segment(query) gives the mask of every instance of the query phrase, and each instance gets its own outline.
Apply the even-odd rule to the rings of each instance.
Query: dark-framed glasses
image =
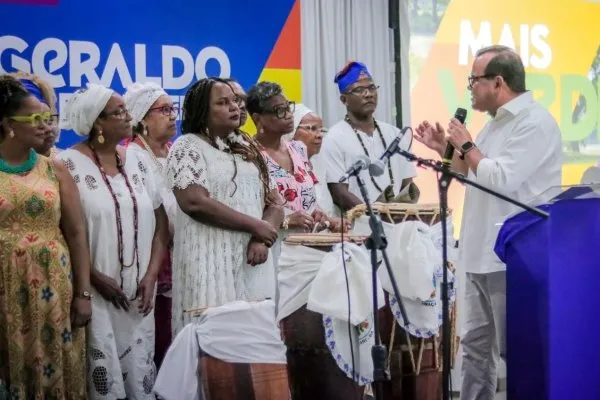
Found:
[[[376,93],[380,87],[379,85],[371,84],[373,85],[363,86],[359,86],[352,89],[347,92],[347,93],[358,96],[363,96],[367,94]]]
[[[288,112],[292,114],[294,113],[295,109],[295,102],[291,101],[289,101],[287,106],[280,106],[275,108],[271,110],[265,110],[266,113],[269,113],[274,115],[279,119],[284,119],[286,115]]]
[[[496,77],[498,75],[492,74],[483,74],[485,75],[480,75],[478,76],[474,75],[470,75],[468,78],[468,88],[471,89],[475,83],[482,79],[492,79]]]
[[[53,126],[57,125],[59,116],[50,112],[45,112],[41,113],[34,113],[29,115],[23,116],[13,116],[8,118],[13,121],[27,123],[34,127],[42,125]]]
[[[124,120],[129,114],[128,110],[126,108],[122,107],[114,111],[108,112],[102,112],[99,116],[104,118],[108,117],[114,117],[117,119]]]

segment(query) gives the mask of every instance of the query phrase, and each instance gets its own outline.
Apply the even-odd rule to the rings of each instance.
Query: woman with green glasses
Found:
[[[20,72],[8,74],[19,81],[31,96],[32,95],[40,101],[45,112],[53,117],[47,121],[49,122],[46,126],[47,132],[47,136],[43,143],[33,149],[38,153],[53,158],[59,151],[55,146],[59,136],[58,119],[57,98],[53,87],[47,82],[36,75],[18,71]]]
[[[90,287],[90,263],[83,214],[76,185],[63,164],[38,155],[36,151],[48,138],[48,127],[54,123],[54,115],[16,79],[5,75],[0,77],[0,398],[61,398],[86,399],[84,330],[79,328],[86,325],[91,316]]]

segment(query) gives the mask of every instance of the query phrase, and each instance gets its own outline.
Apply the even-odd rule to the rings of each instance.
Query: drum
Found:
[[[442,327],[436,332],[422,330],[414,326],[403,328],[397,321],[401,319],[398,306],[393,297],[386,293],[386,306],[379,311],[379,331],[382,342],[388,350],[387,364],[390,372],[390,381],[384,383],[384,399],[389,400],[395,399],[410,400],[439,400],[442,395],[442,358],[441,337]],[[380,215],[383,222],[394,224],[410,221],[419,221],[432,226],[440,222],[440,206],[435,204],[374,203],[372,209]],[[367,222],[362,216],[366,214],[366,207],[363,203],[348,211],[348,218],[357,225],[362,224],[360,231],[364,233]],[[455,355],[458,348],[458,338],[456,334],[456,307],[452,305],[450,310],[452,346],[451,351],[453,365]],[[436,296],[438,304],[432,300],[431,305],[424,301],[421,305],[416,301],[411,304],[412,310],[422,306],[424,311],[430,313],[441,314],[441,307],[431,308],[434,304],[439,306],[440,294],[438,289]],[[450,265],[448,270],[453,271],[454,266]],[[452,215],[449,209],[448,216]]]
[[[199,346],[198,372],[200,385],[204,400],[289,400],[289,391],[287,371],[284,354],[285,350],[275,319],[275,303],[271,300],[232,302],[219,307],[192,310],[188,310],[196,320],[196,335]]]
[[[289,400],[289,395],[287,369],[285,364],[230,363],[222,361],[202,352],[200,356],[198,368],[202,385],[205,400]]]
[[[306,304],[282,320],[280,325],[284,342],[287,348],[287,362],[290,390],[293,400],[325,399],[334,400],[345,400],[362,399],[364,388],[351,379],[341,370],[326,343],[324,326],[323,315],[306,309]],[[288,235],[284,242],[287,245],[305,246],[325,252],[329,252],[335,244],[341,243],[341,234],[323,234],[296,234]],[[345,236],[344,240],[358,244],[362,244],[366,237],[361,236]]]
[[[430,226],[440,222],[440,208],[438,204],[419,204],[397,203],[374,203],[371,208],[379,214],[383,222],[391,223],[395,224],[407,221],[420,221],[425,223]],[[366,207],[363,203],[348,211],[347,216],[350,221],[355,221],[366,213]],[[451,210],[449,210],[447,215],[451,216]]]

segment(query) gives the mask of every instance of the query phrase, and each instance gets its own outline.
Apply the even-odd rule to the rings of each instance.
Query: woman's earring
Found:
[[[15,137],[14,131],[11,130],[8,135],[11,139]]]
[[[143,129],[142,133],[144,136],[148,136],[149,135],[149,131],[147,125],[143,125]]]
[[[97,140],[99,144],[103,144],[105,142],[105,138],[104,138],[102,130],[100,130],[99,129],[98,134]]]

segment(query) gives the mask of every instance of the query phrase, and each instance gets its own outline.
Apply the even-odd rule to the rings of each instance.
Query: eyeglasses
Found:
[[[347,93],[359,96],[363,96],[367,94],[368,93],[376,93],[380,87],[380,86],[376,85],[372,84],[374,85],[356,87],[348,91]]]
[[[180,114],[179,113],[180,109],[178,105],[168,106],[164,105],[166,106],[162,106],[154,107],[149,109],[148,112],[154,111],[158,111],[163,115],[168,117],[172,116],[176,116]]]
[[[271,110],[265,110],[265,114],[266,113],[274,114],[278,119],[284,119],[286,115],[288,112],[292,114],[294,113],[295,109],[295,102],[291,101],[293,102],[288,102],[288,105],[275,108]]]
[[[129,115],[130,115],[127,109],[123,107],[111,112],[106,112],[108,113],[102,112],[99,116],[105,118],[108,117],[114,117],[117,119],[124,120]]]
[[[312,132],[315,133],[319,132],[324,135],[325,134],[329,131],[326,128],[318,126],[319,125],[298,125],[298,129],[304,129]]]
[[[485,75],[474,76],[472,75],[468,77],[468,88],[469,90],[472,89],[473,85],[482,79],[490,79],[494,78],[499,75],[491,74],[483,74]]]
[[[34,127],[40,126],[42,125],[53,126],[57,125],[58,121],[58,115],[50,112],[44,112],[42,113],[35,113],[25,116],[13,116],[8,118],[14,121],[28,123]]]

